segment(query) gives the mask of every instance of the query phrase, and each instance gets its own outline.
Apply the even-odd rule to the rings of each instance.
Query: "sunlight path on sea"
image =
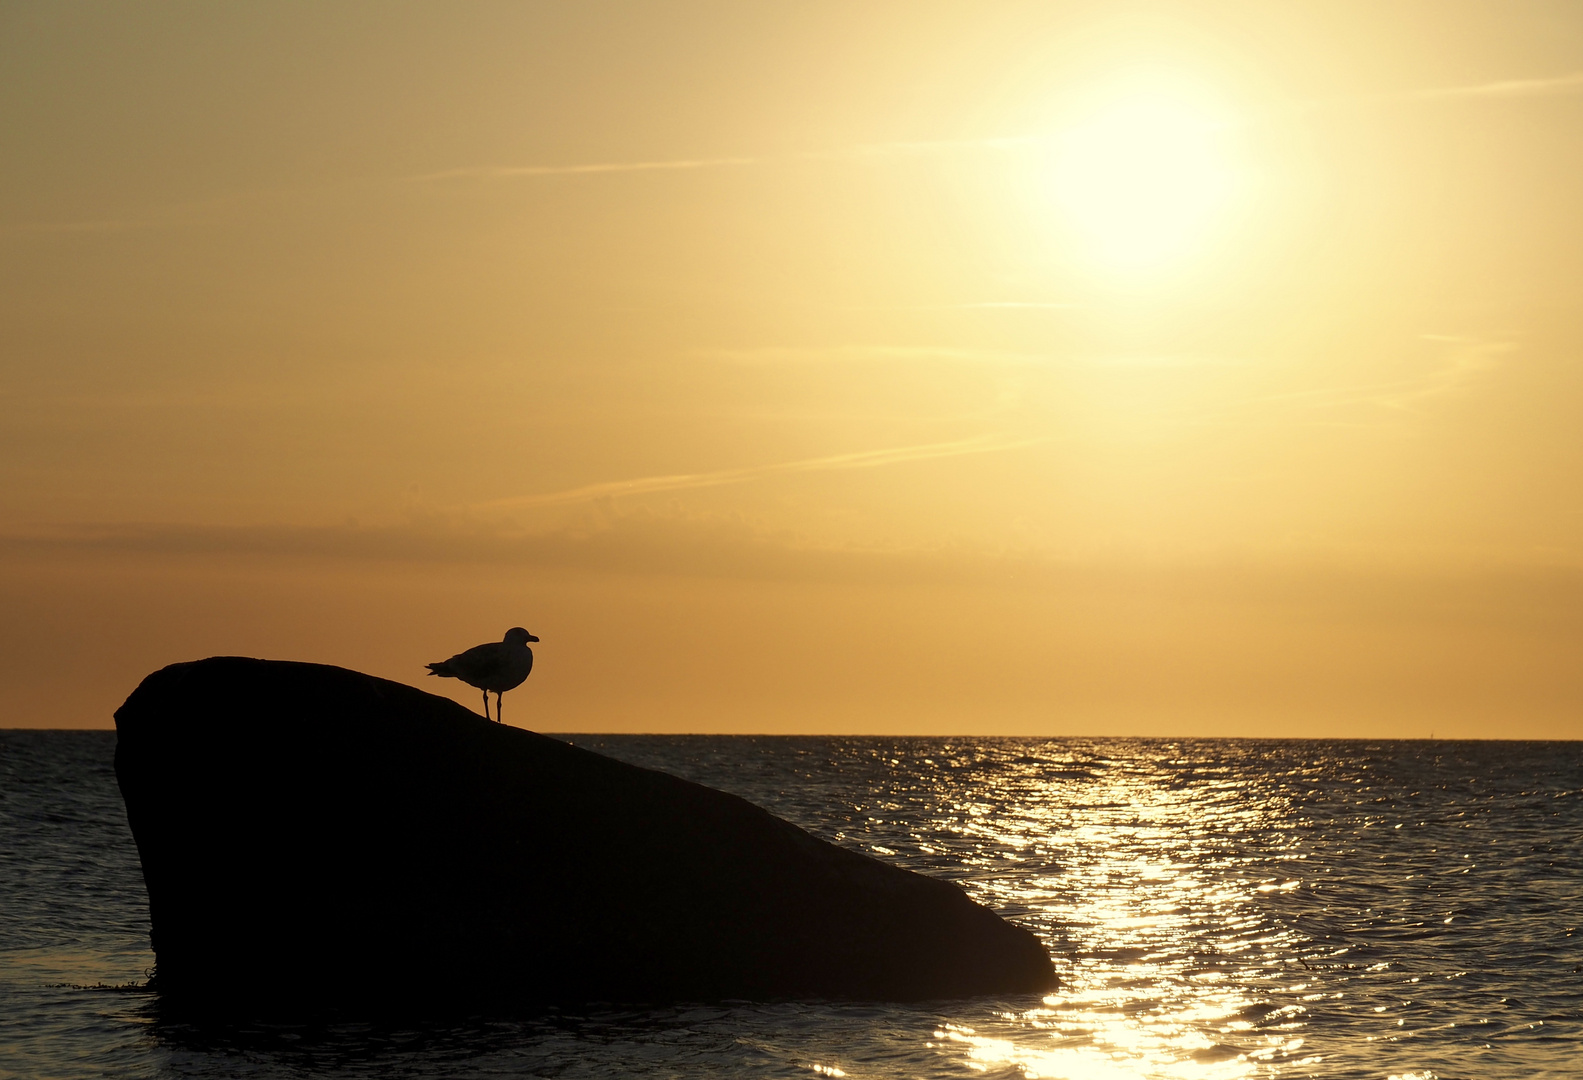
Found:
[[[686,760],[663,753],[652,764],[737,790],[836,842],[851,844],[910,869],[958,881],[977,899],[1041,935],[1055,956],[1063,987],[1042,1000],[954,1018],[937,1025],[925,1042],[943,1074],[967,1072],[1039,1077],[1219,1080],[1300,1072],[1321,1059],[1305,1049],[1305,1014],[1325,993],[1314,989],[1309,966],[1325,950],[1273,916],[1262,899],[1301,888],[1304,854],[1293,849],[1291,796],[1254,781],[1246,762],[1211,762],[1168,743],[1149,746],[1032,740],[830,740],[766,741],[761,773],[747,754],[728,781],[711,767],[710,747],[700,741]]]
[[[1038,1007],[1005,1018],[1025,1030],[1018,1039],[953,1024],[936,1033],[941,1049],[963,1055],[967,1065],[995,1072],[1009,1068],[1027,1077],[1114,1078],[1198,1078],[1216,1080],[1272,1074],[1278,1065],[1305,1066],[1317,1060],[1302,1055],[1303,969],[1289,962],[1302,943],[1291,931],[1271,924],[1254,905],[1260,891],[1297,888],[1298,880],[1270,881],[1245,872],[1248,857],[1205,846],[1211,836],[1278,828],[1283,806],[1240,798],[1236,781],[1199,776],[1188,784],[1168,765],[1078,756],[1041,768],[1029,759],[1018,762],[988,799],[966,804],[962,835],[974,838],[972,856],[990,873],[973,890],[1004,913],[1025,922],[1059,919],[1042,928],[1064,940],[1063,988]],[[1026,854],[996,875],[993,852]],[[1048,1039],[1028,1039],[1033,1032],[1048,1032]]]
[[[975,898],[1042,935],[1054,958],[1064,986],[1041,1001],[953,1009],[923,1037],[932,1075],[1167,1078],[1320,1077],[1419,1080],[1464,1074],[1567,1077],[1583,1017],[1574,974],[1583,968],[1575,914],[1583,864],[1574,842],[1583,796],[1583,755],[1576,744],[1270,742],[1133,740],[752,738],[647,740],[605,736],[598,747],[735,791],[818,833],[920,872],[959,881]],[[835,1062],[852,1076],[893,1074]]]

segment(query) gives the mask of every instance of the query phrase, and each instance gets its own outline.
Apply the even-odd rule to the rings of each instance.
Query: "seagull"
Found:
[[[458,678],[483,692],[485,718],[489,720],[488,693],[493,690],[496,694],[495,721],[500,722],[501,695],[523,683],[533,668],[533,654],[527,643],[541,640],[521,627],[514,627],[506,632],[502,641],[478,645],[441,662],[427,664],[430,675]]]

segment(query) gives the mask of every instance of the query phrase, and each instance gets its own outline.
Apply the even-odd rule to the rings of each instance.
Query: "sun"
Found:
[[[1111,96],[1059,134],[1055,141],[1052,165],[1054,194],[1067,224],[1083,239],[1090,256],[1109,269],[1127,272],[1151,270],[1178,263],[1207,244],[1233,202],[1240,181],[1230,144],[1231,124],[1187,93],[1152,89]]]

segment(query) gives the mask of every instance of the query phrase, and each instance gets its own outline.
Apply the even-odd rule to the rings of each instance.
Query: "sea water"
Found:
[[[565,736],[577,745],[734,792],[826,839],[923,874],[955,881],[977,900],[1036,933],[1052,954],[1062,987],[1052,994],[905,1004],[808,1002],[679,1004],[653,1010],[610,1007],[446,1019],[442,1022],[194,1025],[165,1015],[144,982],[151,964],[145,889],[113,775],[113,732],[0,732],[0,1077],[798,1077],[1203,1078],[1583,1078],[1583,743],[940,738]]]

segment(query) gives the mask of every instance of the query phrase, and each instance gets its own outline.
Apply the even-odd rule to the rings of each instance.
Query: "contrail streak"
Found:
[[[758,466],[698,473],[655,476],[595,484],[558,492],[503,498],[475,505],[474,509],[505,509],[559,505],[632,495],[719,486],[744,482],[766,476],[820,471],[870,468],[899,463],[1009,450],[1045,442],[1044,437],[1013,440],[979,437],[970,439],[838,455]]]

